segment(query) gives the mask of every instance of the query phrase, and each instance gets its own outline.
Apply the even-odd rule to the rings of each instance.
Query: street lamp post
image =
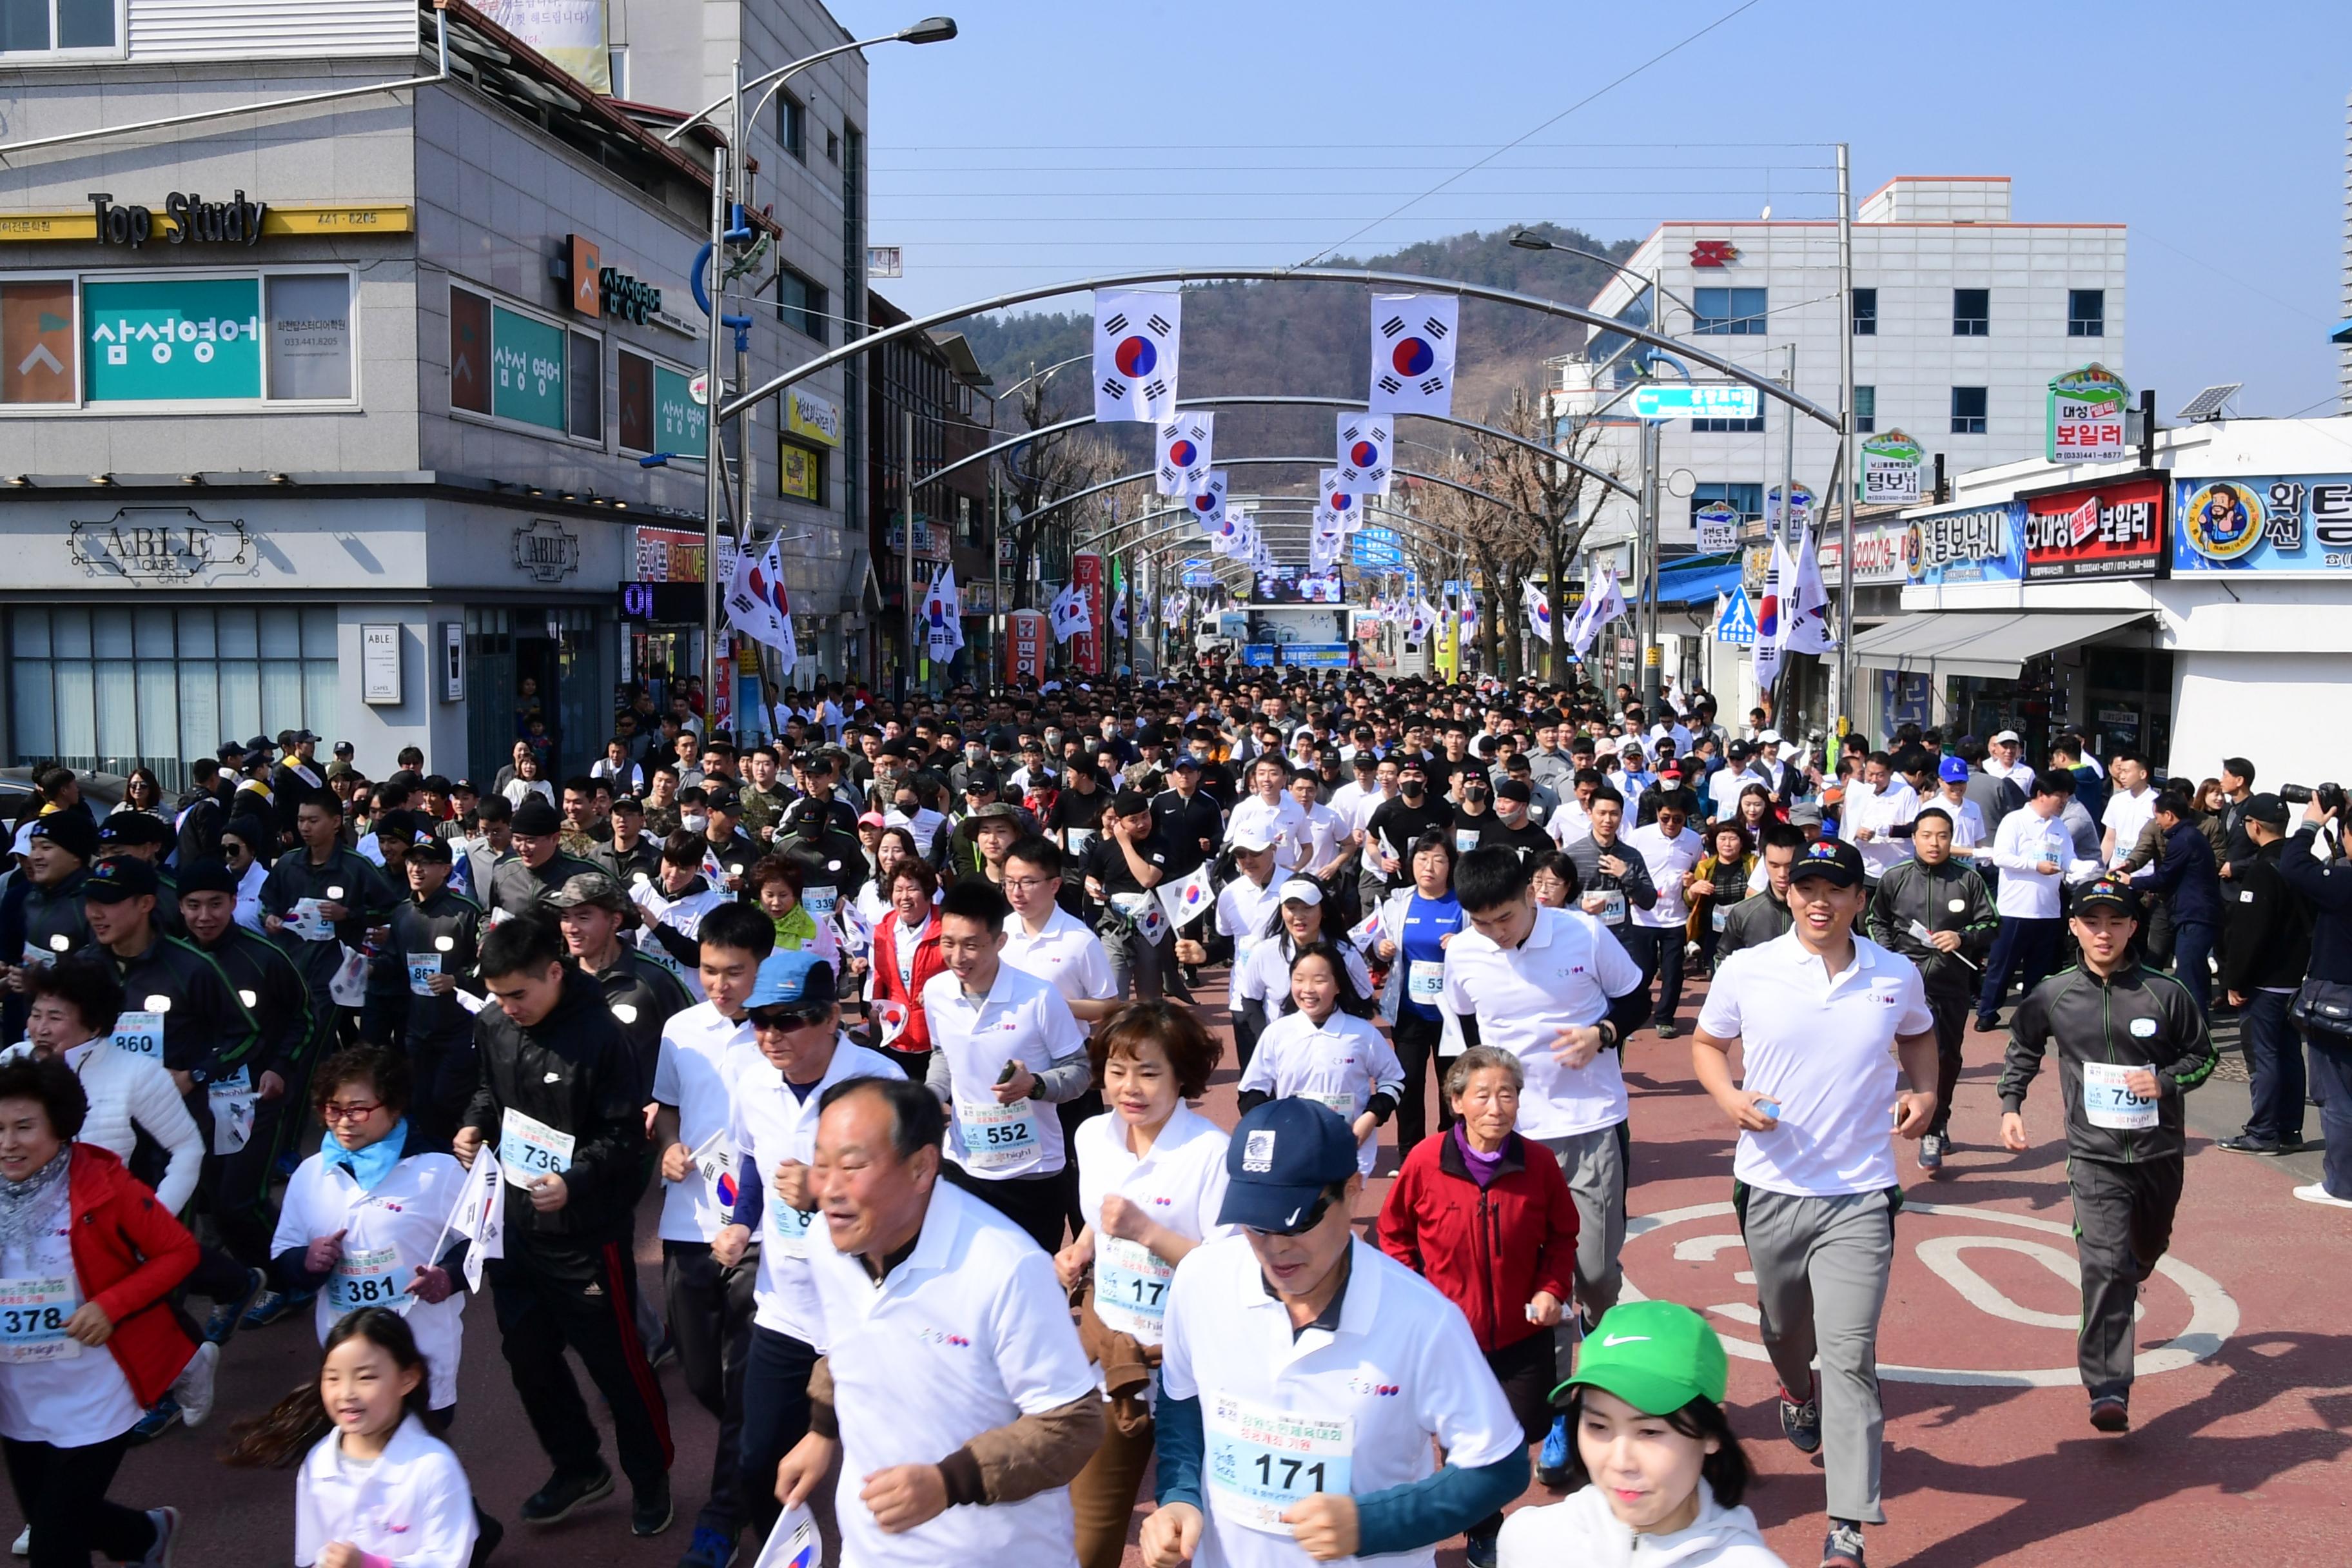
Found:
[[[768,87],[761,107],[788,78],[825,60],[888,41],[926,44],[954,39],[958,26],[950,17],[932,16],[898,31],[839,44],[785,64],[746,83],[741,78],[740,58],[734,62],[731,89],[664,133],[665,142],[674,142],[724,107],[730,110],[728,144],[714,149],[709,238],[710,292],[709,352],[706,357],[706,487],[703,680],[706,711],[715,720],[719,699],[717,651],[719,626],[719,513],[727,495],[720,412],[724,386],[721,340],[724,313],[726,246],[736,229],[735,180],[741,147],[747,140],[741,98],[747,88]],[[749,487],[745,486],[744,515],[734,520],[739,550],[750,544]],[[748,466],[748,408],[737,412],[738,452]]]

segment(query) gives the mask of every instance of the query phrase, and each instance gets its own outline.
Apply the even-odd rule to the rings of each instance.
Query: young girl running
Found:
[[[257,1467],[280,1466],[307,1445],[297,1482],[295,1564],[302,1568],[467,1568],[474,1553],[478,1528],[469,1484],[457,1458],[426,1428],[429,1370],[405,1320],[394,1310],[366,1306],[341,1319],[328,1334],[323,1367],[317,1384],[296,1390],[266,1415],[241,1428],[228,1462]]]
[[[1289,1097],[1311,1099],[1330,1107],[1349,1122],[1360,1145],[1360,1171],[1369,1178],[1377,1159],[1376,1130],[1392,1114],[1403,1087],[1404,1072],[1388,1040],[1367,1020],[1373,1005],[1338,947],[1318,939],[1299,947],[1290,961],[1289,995],[1285,1013],[1264,1031],[1239,1087],[1238,1108],[1244,1114],[1267,1100]]]

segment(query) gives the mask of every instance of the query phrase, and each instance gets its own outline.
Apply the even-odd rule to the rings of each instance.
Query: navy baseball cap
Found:
[[[744,1004],[748,1011],[771,1007],[809,1009],[829,1006],[839,999],[833,966],[804,950],[776,951],[761,962],[756,973],[754,990]]]
[[[2073,900],[2074,912],[2081,913],[2098,907],[2113,908],[2134,920],[2141,918],[2142,907],[2139,894],[2129,884],[2116,878],[2103,876],[2086,884],[2076,892]]]
[[[1808,845],[1797,858],[1790,872],[1791,881],[1815,877],[1826,878],[1837,888],[1851,888],[1863,884],[1865,876],[1864,862],[1858,848],[1851,843],[1841,840],[1822,839]]]
[[[1242,1117],[1233,1131],[1225,1160],[1229,1183],[1216,1222],[1266,1232],[1291,1232],[1300,1227],[1327,1188],[1344,1182],[1358,1171],[1358,1143],[1346,1120],[1328,1106],[1305,1099],[1285,1098],[1264,1102]]]
[[[142,895],[157,895],[161,887],[157,872],[148,861],[131,856],[102,860],[90,872],[82,889],[87,902],[120,903]]]

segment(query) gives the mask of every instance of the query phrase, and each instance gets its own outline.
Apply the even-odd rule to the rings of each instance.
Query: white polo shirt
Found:
[[[1384,1089],[1400,1098],[1406,1077],[1390,1042],[1369,1021],[1335,1010],[1319,1027],[1304,1013],[1293,1012],[1276,1018],[1263,1031],[1237,1088],[1239,1091],[1261,1090],[1271,1098],[1298,1097],[1324,1103],[1350,1123],[1368,1108],[1373,1094]],[[1360,1144],[1359,1162],[1360,1173],[1370,1178],[1377,1158],[1377,1131]]]
[[[1520,1060],[1526,1079],[1517,1131],[1535,1139],[1566,1137],[1619,1124],[1629,1116],[1618,1051],[1601,1050],[1583,1068],[1568,1068],[1553,1059],[1552,1049],[1559,1028],[1596,1025],[1609,1015],[1611,999],[1642,987],[1642,972],[1606,927],[1582,911],[1538,907],[1528,938],[1507,952],[1467,923],[1444,951],[1444,1005],[1454,1014],[1477,1017],[1481,1043],[1508,1051]]]
[[[672,1016],[663,1026],[651,1098],[677,1110],[679,1141],[698,1155],[714,1137],[725,1140],[731,1121],[733,1080],[747,1058],[760,1059],[750,1023],[728,1020],[713,1004],[705,1001]],[[664,1182],[658,1236],[663,1241],[709,1242],[729,1221],[730,1204],[723,1203],[698,1165],[681,1182]]]
[[[1338,846],[1354,831],[1346,820],[1329,806],[1318,804],[1311,807],[1301,807],[1292,847],[1297,866],[1310,870],[1327,864],[1337,852]]]
[[[1239,1237],[1206,1243],[1178,1266],[1170,1295],[1160,1379],[1169,1398],[1200,1399],[1205,1442],[1202,1470],[1206,1518],[1195,1563],[1201,1568],[1299,1568],[1307,1560],[1276,1516],[1316,1490],[1360,1496],[1423,1479],[1437,1470],[1436,1447],[1459,1468],[1483,1468],[1523,1450],[1526,1439],[1458,1307],[1424,1280],[1360,1239],[1351,1241],[1348,1279],[1335,1331],[1311,1327],[1294,1335],[1286,1309],[1270,1291],[1247,1239]],[[1378,1560],[1423,1568],[1434,1563],[1433,1546]]]
[[[1281,878],[1272,876],[1263,888],[1241,875],[1219,891],[1214,922],[1218,932],[1234,940],[1234,957],[1228,970],[1229,1010],[1239,1011],[1244,998],[1240,983],[1255,950],[1268,940],[1263,934],[1279,909]]]
[[[764,1184],[758,1272],[754,1283],[755,1325],[814,1345],[823,1328],[809,1259],[809,1230],[816,1215],[786,1207],[772,1187],[775,1172],[787,1163],[813,1163],[814,1140],[823,1094],[836,1083],[859,1078],[904,1079],[904,1073],[886,1054],[855,1045],[845,1037],[838,1041],[826,1070],[803,1097],[752,1046],[751,1057],[740,1063],[735,1079],[730,1135],[740,1155]]]
[[[2075,862],[2074,838],[2062,817],[2042,818],[2029,806],[2009,812],[1995,833],[1990,860],[2000,872],[1996,890],[1997,911],[2006,918],[2053,919],[2059,917],[2062,883]],[[2060,868],[2045,874],[2035,868],[2043,862],[2053,863]]]
[[[1233,985],[1236,1001],[1278,1002],[1290,995],[1290,963],[1297,949],[1285,931],[1257,942],[1245,965],[1236,964]],[[1370,996],[1372,993],[1369,968],[1360,949],[1327,926],[1323,938],[1333,942],[1342,954],[1359,993]]]
[[[2110,861],[2128,856],[2154,814],[2158,795],[2152,785],[2144,784],[2137,795],[2118,790],[2109,796],[2102,814],[2101,826],[2114,833]]]
[[[1563,849],[1579,841],[1591,836],[1591,829],[1589,811],[1570,793],[1562,796],[1559,808],[1546,825],[1546,829]]]
[[[943,1564],[996,1564],[1005,1568],[1073,1568],[1075,1519],[1066,1486],[1013,1503],[956,1507],[902,1534],[883,1532],[859,1496],[868,1474],[902,1464],[936,1465],[980,1434],[1097,1392],[1051,1260],[1028,1236],[979,1200],[939,1179],[913,1251],[877,1286],[861,1260],[813,1239],[809,1249],[844,1453],[835,1501],[845,1561],[866,1568],[938,1568]]]
[[[991,1091],[1009,1060],[1017,1060],[1034,1075],[1046,1072],[1054,1062],[1083,1052],[1086,1035],[1055,986],[1009,963],[1001,963],[987,996],[976,1004],[966,998],[956,974],[942,972],[928,980],[921,995],[935,1048],[946,1054],[951,1086],[947,1155],[976,1177],[992,1179],[1052,1174],[1066,1164],[1063,1131],[1055,1106],[1023,1100],[1001,1106]]]
[[[1763,1092],[1780,1106],[1778,1128],[1769,1132],[1741,1131],[1735,1156],[1734,1176],[1750,1186],[1784,1194],[1826,1196],[1880,1191],[1898,1184],[1892,1134],[1899,1074],[1893,1048],[1898,1036],[1926,1034],[1934,1026],[1918,969],[1912,962],[1855,934],[1853,961],[1834,978],[1792,931],[1722,961],[1697,1024],[1708,1037],[1742,1042],[1745,1089]]]
[[[1007,915],[1003,927],[1007,940],[1001,952],[1002,961],[1050,984],[1066,1000],[1109,1000],[1118,994],[1107,952],[1099,936],[1089,927],[1055,904],[1042,933],[1032,937],[1018,912]]]
[[[1139,1245],[1109,1237],[1102,1228],[1103,1200],[1115,1192],[1144,1210],[1159,1225],[1196,1242],[1224,1234],[1216,1222],[1226,1187],[1225,1159],[1228,1137],[1223,1129],[1180,1102],[1145,1155],[1139,1157],[1129,1148],[1129,1125],[1115,1110],[1088,1120],[1074,1134],[1082,1214],[1095,1228],[1096,1313],[1106,1325],[1149,1345],[1160,1343],[1172,1268]]]
[[[1297,801],[1285,791],[1272,805],[1254,795],[1246,795],[1235,803],[1229,816],[1223,843],[1232,845],[1246,827],[1261,829],[1275,848],[1277,869],[1285,872],[1296,867],[1299,831],[1306,816]]]
[[[1869,879],[1874,884],[1887,869],[1911,857],[1909,839],[1891,837],[1891,828],[1914,821],[1921,802],[1907,783],[1893,779],[1884,789],[1874,790],[1858,783],[1848,789],[1840,816],[1840,836],[1856,846]],[[1866,842],[1854,838],[1857,830],[1868,829],[1873,836]]]
[[[1633,925],[1663,929],[1684,926],[1688,918],[1688,906],[1682,884],[1683,874],[1692,871],[1706,852],[1704,838],[1687,826],[1671,840],[1654,822],[1623,834],[1623,842],[1642,857],[1658,895],[1653,909],[1632,908],[1630,913]]]

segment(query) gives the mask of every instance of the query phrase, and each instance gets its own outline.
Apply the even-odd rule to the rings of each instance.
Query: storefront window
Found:
[[[13,754],[26,761],[51,760],[80,768],[122,773],[141,763],[155,768],[168,789],[182,787],[188,761],[211,754],[222,741],[301,726],[330,733],[338,721],[339,690],[333,605],[198,608],[110,606],[13,610],[8,622]]]

